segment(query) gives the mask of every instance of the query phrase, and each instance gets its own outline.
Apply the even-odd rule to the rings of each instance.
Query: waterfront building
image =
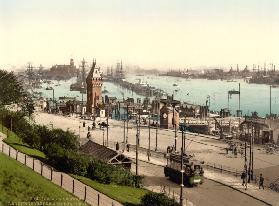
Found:
[[[201,118],[205,118],[209,116],[208,115],[209,111],[208,106],[204,106],[192,104],[184,102],[184,103],[181,104],[180,109],[180,116],[189,117],[197,118],[197,117]]]
[[[94,58],[91,69],[86,79],[87,87],[87,113],[94,116],[99,116],[99,112],[101,107],[103,104],[102,96],[102,92],[103,80],[102,75],[100,71],[100,68],[96,68],[96,61]]]
[[[48,79],[59,79],[57,80],[64,79],[68,79],[76,76],[78,72],[78,70],[74,64],[74,60],[72,59],[70,59],[70,64],[68,65],[57,65],[57,64],[53,66],[46,72],[45,77]]]
[[[175,124],[176,124],[176,128],[180,127],[179,126],[179,112],[174,108],[176,107],[167,106],[169,105],[164,105],[160,110],[160,127],[166,129],[173,129]],[[174,123],[173,121],[174,119]]]

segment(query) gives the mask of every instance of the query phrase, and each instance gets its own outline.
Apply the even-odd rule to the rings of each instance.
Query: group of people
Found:
[[[91,133],[90,132],[91,128],[88,124],[87,130],[88,128],[87,137],[89,140],[91,137]],[[93,121],[92,126],[92,130],[96,128],[96,124],[95,121]],[[83,123],[83,127],[87,126],[86,125],[85,120]]]
[[[261,172],[259,179],[259,189],[262,189],[260,188],[264,189],[264,178]],[[245,185],[247,176],[246,175],[246,171],[244,170],[241,175],[242,183],[243,187]],[[250,175],[250,173],[247,174]],[[251,175],[253,175],[252,173]]]
[[[170,146],[168,146],[167,149],[167,153],[172,153],[174,150],[174,145]]]

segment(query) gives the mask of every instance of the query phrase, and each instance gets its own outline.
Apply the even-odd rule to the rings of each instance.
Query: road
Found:
[[[221,184],[209,180],[198,188],[193,188],[185,189],[185,196],[190,197],[190,202],[191,201],[198,205],[262,205],[262,203],[248,196]],[[244,158],[240,154],[237,158],[226,154],[224,149],[228,145],[224,142],[211,138],[187,134],[187,153],[194,153],[196,158],[205,161],[235,168],[239,170],[243,169]],[[35,119],[36,123],[50,126],[50,122],[54,127],[66,130],[68,129],[79,135],[81,143],[87,140],[86,135],[88,126],[92,127],[92,121],[88,120],[83,120],[72,117],[64,117],[59,115],[55,115],[43,113],[35,113]],[[142,164],[140,169],[146,177],[146,181],[145,184],[151,184],[152,187],[159,187],[163,185],[172,185],[177,194],[179,192],[177,186],[164,178],[163,169],[157,166],[153,166]],[[254,150],[255,160],[255,169],[265,168],[273,166],[279,161],[279,154],[267,155],[260,147]],[[110,147],[115,147],[116,142],[123,142],[124,136],[124,131],[123,122],[116,121],[109,119],[109,131],[108,135]],[[167,146],[174,144],[174,132],[170,130],[158,130],[158,150],[165,151]],[[89,131],[91,132],[91,140],[101,144],[107,137],[106,129],[103,131],[99,129]],[[148,129],[146,128],[141,128],[140,137],[140,146],[147,148],[148,146]],[[136,129],[134,125],[130,124],[129,126],[128,141],[131,144],[135,144]],[[155,150],[155,128],[151,132],[151,149]],[[180,148],[181,142],[181,135],[178,133],[177,148]],[[84,128],[82,122],[86,122],[86,126]],[[264,177],[266,176],[263,170]],[[151,167],[150,170],[146,168]]]
[[[265,204],[251,197],[222,184],[206,179],[203,184],[193,188],[189,188],[185,187],[184,190],[184,196],[197,206],[251,206],[261,206],[265,205]],[[180,189],[178,185],[165,178],[164,175],[163,167],[155,165],[140,161],[139,164],[139,170],[140,174],[145,176],[144,181],[144,185],[151,189],[154,188],[164,188],[161,186],[165,185],[167,194],[169,190],[169,187],[171,191],[170,193],[171,195],[173,191],[178,194],[180,193]],[[135,171],[135,165],[133,165],[132,170]]]

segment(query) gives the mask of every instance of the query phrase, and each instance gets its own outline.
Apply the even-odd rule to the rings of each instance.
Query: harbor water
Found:
[[[223,108],[229,108],[234,115],[238,107],[238,95],[233,95],[228,99],[228,90],[238,90],[238,84],[240,83],[241,90],[240,99],[240,108],[243,112],[243,114],[251,115],[251,112],[257,111],[260,116],[264,116],[269,113],[270,95],[270,86],[261,84],[251,84],[247,83],[242,80],[237,80],[233,82],[229,82],[225,80],[188,79],[176,77],[162,76],[145,76],[127,75],[126,81],[134,83],[140,81],[146,83],[156,88],[164,90],[169,95],[173,94],[175,99],[195,104],[204,105],[206,104],[206,100],[210,100],[210,110],[215,111],[219,111]],[[65,81],[60,81],[58,86],[57,81],[53,81],[51,85],[47,85],[46,83],[42,84],[42,89],[36,90],[42,92],[45,97],[52,98],[52,90],[44,90],[48,86],[54,87],[55,98],[66,96],[76,97],[77,99],[82,100],[82,96],[80,92],[74,91],[70,91],[70,85],[76,81],[75,78]],[[115,97],[121,101],[124,98],[130,97],[135,98],[145,98],[142,96],[138,95],[111,82],[104,82],[103,89],[108,91],[102,96],[106,95]],[[271,88],[271,101],[272,113],[277,114],[279,113],[279,88]],[[83,95],[83,100],[86,101],[86,94]]]

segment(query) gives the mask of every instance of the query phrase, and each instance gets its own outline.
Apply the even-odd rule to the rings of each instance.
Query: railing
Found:
[[[205,168],[209,169],[213,169],[214,171],[218,171],[222,173],[227,173],[233,175],[237,177],[237,176],[241,176],[242,172],[243,171],[238,171],[237,169],[230,167],[218,164],[208,162],[207,161],[204,165]]]
[[[153,192],[162,193],[169,197],[169,198],[173,199],[177,202],[180,202],[180,191],[176,191],[181,189],[177,187],[176,188],[169,186],[163,185],[155,187],[151,188],[150,188]],[[196,206],[186,197],[184,196],[187,194],[183,193],[183,206]]]
[[[22,153],[16,150],[5,143],[1,143],[1,152],[29,167],[30,168],[55,184],[58,185],[75,196],[91,205],[110,206],[121,206],[123,205],[114,200],[92,188],[75,179],[68,174],[57,171],[53,168],[39,160]]]
[[[236,176],[237,177],[241,177],[241,175],[243,171],[240,171],[234,168],[218,164],[207,162],[204,165],[205,168],[220,172],[221,173],[225,173]],[[271,180],[270,178],[264,177],[264,187],[267,188],[268,188],[276,192],[279,192],[279,179],[275,180]],[[251,174],[250,178],[250,182],[247,183],[250,183],[259,184],[260,175],[258,174],[253,174],[253,177]],[[248,175],[248,181],[249,179],[249,173]]]

